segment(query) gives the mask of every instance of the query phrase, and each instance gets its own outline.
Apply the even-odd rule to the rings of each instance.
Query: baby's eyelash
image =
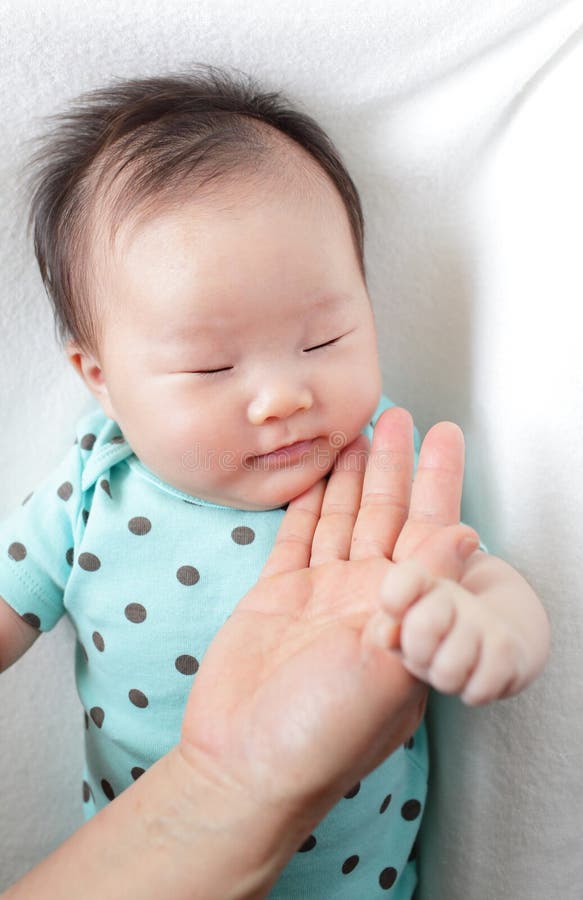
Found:
[[[340,340],[340,336],[336,338],[329,341],[316,346],[304,349],[304,352],[311,352],[311,351],[335,344],[336,342]]]
[[[216,374],[222,372],[231,370],[234,367],[224,367],[219,369],[211,370],[202,370],[191,373],[194,374],[205,376]]]
[[[223,367],[212,370],[200,370],[192,372],[191,374],[196,374],[202,376],[208,376],[231,370],[234,367]],[[341,336],[316,346],[307,348],[302,352],[309,352],[329,346],[333,345],[339,341],[342,336]]]

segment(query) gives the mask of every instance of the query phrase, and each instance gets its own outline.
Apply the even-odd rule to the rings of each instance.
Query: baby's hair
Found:
[[[92,272],[91,247],[94,236],[103,230],[106,219],[110,240],[133,211],[143,215],[184,198],[186,192],[199,191],[191,197],[212,195],[213,183],[243,174],[268,173],[282,177],[300,171],[308,187],[327,175],[338,191],[347,213],[359,266],[364,279],[364,224],[359,194],[334,144],[313,118],[293,108],[282,92],[264,91],[247,75],[234,76],[212,65],[196,64],[189,72],[156,77],[115,81],[109,86],[83,94],[63,113],[49,118],[53,127],[38,139],[41,147],[30,160],[29,190],[31,201],[28,225],[33,234],[35,253],[43,282],[54,311],[56,330],[62,343],[71,339],[87,352],[95,350],[99,342],[99,319],[92,293],[97,274]]]

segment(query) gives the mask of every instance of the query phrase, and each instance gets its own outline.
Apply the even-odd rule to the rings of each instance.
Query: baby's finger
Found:
[[[451,629],[437,649],[432,662],[428,669],[428,681],[436,689],[445,694],[458,693],[463,689],[479,661],[481,646],[481,633],[473,622],[463,616],[458,615]]]
[[[491,634],[483,640],[479,660],[463,691],[461,698],[465,704],[474,706],[488,703],[495,699],[511,696],[515,692],[514,688],[520,684],[522,667],[515,643],[510,636],[501,632],[497,634]]]
[[[396,620],[401,620],[409,608],[436,585],[436,580],[425,566],[416,560],[406,560],[401,563],[392,565],[381,583],[380,590],[380,603],[384,612],[390,614]]]
[[[308,567],[312,548],[312,541],[319,519],[326,483],[324,479],[320,479],[316,484],[290,502],[283,518],[272,549],[259,577],[262,578]]]
[[[438,584],[410,608],[401,624],[400,643],[404,659],[418,670],[430,667],[441,644],[451,631],[456,621],[456,607],[452,592],[448,588],[450,581]]]
[[[364,473],[370,444],[367,437],[361,434],[339,454],[326,486],[319,519],[313,539],[310,566],[318,565],[328,561],[337,559],[348,560],[354,525],[360,506]]]

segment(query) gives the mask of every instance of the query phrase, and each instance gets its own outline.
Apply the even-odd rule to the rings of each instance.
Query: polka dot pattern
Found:
[[[403,818],[408,821],[412,821],[418,817],[421,811],[421,805],[417,799],[410,799],[401,807],[401,814]]]
[[[188,565],[184,565],[179,568],[176,573],[176,577],[180,583],[186,586],[191,586],[196,584],[200,580],[200,575],[198,571],[195,567]]]
[[[199,663],[195,657],[186,654],[176,658],[175,665],[176,669],[182,674],[187,675],[191,675],[196,673],[199,667]]]
[[[101,787],[107,799],[111,801],[115,798],[115,794],[112,786],[108,780],[102,778],[101,783]]]
[[[112,498],[111,490],[109,482],[107,479],[102,479],[100,482],[100,486],[107,495],[111,498]]]
[[[316,847],[317,842],[316,838],[312,833],[302,844],[298,850],[299,853],[303,853],[308,852],[312,850]]]
[[[80,447],[84,450],[90,450],[93,448],[96,438],[95,434],[89,433],[83,436],[80,443]]]
[[[15,561],[22,561],[26,557],[27,553],[26,548],[23,544],[18,542],[15,542],[9,545],[8,552],[9,557]]]
[[[255,538],[255,532],[251,528],[244,526],[238,526],[232,530],[231,535],[232,539],[236,544],[243,545],[251,544]]]
[[[72,496],[73,492],[73,485],[68,481],[61,484],[57,490],[57,494],[62,500],[66,501]]]
[[[141,708],[146,708],[149,704],[148,698],[146,696],[143,692],[137,689],[130,690],[128,695],[131,702],[135,707]]]
[[[128,523],[128,529],[132,534],[142,536],[150,532],[152,526],[149,518],[138,516],[131,519]]]
[[[393,886],[396,880],[398,874],[396,869],[392,867],[387,867],[380,873],[379,880],[380,887],[387,890]]]
[[[40,631],[41,623],[40,618],[36,614],[28,612],[22,615],[22,619],[30,625]]]
[[[99,707],[94,707],[90,709],[90,716],[93,721],[98,728],[101,728],[103,724],[105,718],[105,714],[103,709]]]
[[[379,813],[382,814],[386,811],[390,803],[392,798],[392,794],[388,794],[384,799],[379,810]]]
[[[129,604],[125,607],[124,614],[129,621],[135,623],[142,623],[147,617],[147,612],[145,607],[141,604],[134,602]]]
[[[105,648],[104,640],[102,636],[99,632],[95,631],[92,636],[93,642],[98,651],[103,652]]]
[[[84,570],[90,572],[98,570],[102,564],[96,555],[88,552],[83,552],[78,558],[78,565]]]
[[[355,785],[344,795],[345,799],[351,799],[353,798],[359,793],[361,785],[359,781],[356,785]]]
[[[359,855],[352,855],[346,859],[342,865],[342,873],[346,875],[351,873],[355,869],[359,862]]]

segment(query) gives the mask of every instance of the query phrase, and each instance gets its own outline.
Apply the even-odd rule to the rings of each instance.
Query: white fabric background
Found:
[[[411,410],[422,433],[439,419],[453,419],[463,427],[468,448],[464,519],[477,527],[492,552],[513,563],[539,591],[552,618],[554,651],[545,675],[520,697],[479,710],[465,709],[456,698],[433,697],[430,715],[434,761],[430,800],[421,849],[421,900],[583,899],[583,793],[579,762],[583,733],[581,692],[583,620],[580,586],[583,484],[581,327],[583,159],[581,112],[583,2],[548,0],[346,0],[342,2],[179,0],[24,3],[0,0],[0,237],[0,466],[0,516],[8,513],[56,463],[73,438],[72,425],[88,401],[85,390],[59,352],[25,228],[25,208],[19,192],[19,170],[42,115],[58,111],[66,100],[109,79],[181,69],[196,60],[239,67],[287,94],[322,122],[342,151],[362,195],[366,218],[369,285],[378,320],[386,392]],[[0,678],[0,888],[7,886],[80,825],[83,720],[73,681],[73,629],[64,621]]]

